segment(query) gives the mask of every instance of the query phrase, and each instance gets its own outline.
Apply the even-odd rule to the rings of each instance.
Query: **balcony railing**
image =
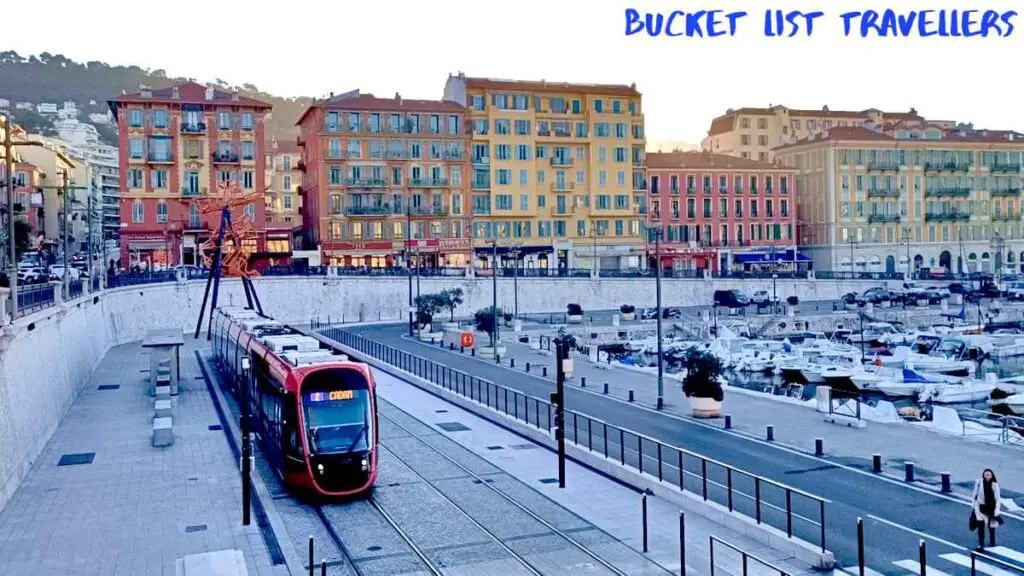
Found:
[[[970,195],[972,189],[961,187],[940,187],[932,189],[928,189],[925,195],[935,197],[966,197]]]
[[[364,187],[368,188],[381,187],[387,187],[389,182],[385,179],[371,178],[346,178],[344,181],[344,185],[350,187]]]
[[[409,180],[409,185],[413,187],[447,187],[450,181],[446,178],[413,178]]]
[[[160,154],[150,153],[147,157],[149,163],[154,164],[174,164],[174,158],[172,154]]]
[[[1019,196],[1021,191],[1021,187],[1010,187],[1008,188],[998,188],[990,190],[990,195],[993,197],[998,197]]]
[[[240,156],[236,153],[226,153],[218,152],[213,154],[213,163],[218,164],[235,164],[240,162]]]
[[[870,214],[868,217],[868,223],[885,223],[898,222],[901,220],[901,216],[898,214]]]
[[[562,166],[567,167],[573,165],[573,159],[570,157],[563,157],[553,156],[550,160],[550,166]]]
[[[418,207],[413,207],[409,209],[409,214],[413,216],[445,216],[449,214],[449,210],[448,207],[442,206],[422,206]]]
[[[188,134],[201,134],[206,132],[207,126],[205,122],[199,122],[197,123],[182,123],[180,126],[180,132]]]
[[[926,212],[925,217],[925,221],[966,221],[970,219],[970,215],[967,213],[953,211],[951,212]]]
[[[648,183],[645,181],[641,182],[634,182],[633,186],[633,190],[636,191],[643,191],[648,189]]]
[[[472,190],[478,190],[482,191],[491,189],[491,185],[489,181],[478,181],[474,180],[472,183]]]
[[[385,153],[385,157],[388,159],[407,159],[411,156],[409,153],[403,150],[387,150]]]
[[[868,163],[866,167],[867,171],[898,171],[900,168],[900,163],[893,161],[878,161]]]
[[[888,189],[869,189],[867,193],[867,197],[899,197],[901,193],[900,190]]]
[[[474,156],[472,159],[472,164],[477,165],[486,165],[490,164],[490,158],[487,156]]]
[[[474,207],[472,211],[472,215],[491,215],[491,209],[482,207]]]
[[[182,196],[187,197],[197,197],[202,195],[206,195],[208,191],[208,187],[196,187],[184,186],[182,189]]]
[[[195,218],[190,217],[187,228],[189,230],[204,230],[207,228],[200,218],[197,217]]]
[[[994,221],[1017,221],[1021,220],[1021,214],[1009,213],[1007,214],[993,214],[991,218]]]
[[[952,172],[967,172],[972,168],[972,164],[968,162],[962,162],[952,161],[950,162],[926,162],[923,168],[925,172],[945,171]]]
[[[381,205],[379,206],[351,206],[345,208],[345,215],[350,216],[382,215],[387,215],[393,213],[389,205]]]
[[[1001,163],[997,162],[989,165],[989,172],[1018,173],[1022,171],[1022,165],[1017,163]]]
[[[447,151],[442,154],[442,158],[445,160],[464,160],[466,156],[465,153],[460,151],[456,152],[451,151]]]

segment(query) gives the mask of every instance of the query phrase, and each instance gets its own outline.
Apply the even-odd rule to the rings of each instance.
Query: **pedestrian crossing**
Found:
[[[987,548],[974,561],[974,573],[978,575],[993,576],[1024,576],[1024,552],[1003,546]],[[957,576],[971,574],[972,566],[972,559],[970,551],[944,553],[937,556],[929,555],[924,576]],[[900,576],[921,575],[919,558],[900,560],[892,563],[893,568],[882,571],[866,568],[864,576]],[[856,566],[834,571],[849,576],[859,576],[859,569]]]

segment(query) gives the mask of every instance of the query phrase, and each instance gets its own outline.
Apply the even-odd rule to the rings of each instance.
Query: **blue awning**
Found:
[[[812,259],[792,249],[778,250],[774,252],[774,260],[773,253],[769,251],[763,251],[740,253],[734,254],[734,262],[741,264],[766,264],[774,262],[779,263],[804,263],[811,262]]]

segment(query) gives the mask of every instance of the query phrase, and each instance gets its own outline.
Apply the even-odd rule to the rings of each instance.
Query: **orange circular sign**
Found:
[[[473,332],[464,332],[461,334],[461,338],[460,342],[463,347],[469,348],[474,346],[475,338]]]

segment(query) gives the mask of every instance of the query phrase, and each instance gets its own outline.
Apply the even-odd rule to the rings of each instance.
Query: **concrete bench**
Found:
[[[155,389],[155,398],[158,400],[169,400],[171,395],[171,390],[169,386],[165,385],[158,385]]]
[[[176,559],[175,570],[175,576],[247,576],[248,572],[243,553],[236,549],[230,549],[191,555]]]
[[[170,399],[166,399],[155,400],[154,407],[155,412],[154,414],[154,418],[169,418],[171,415],[172,404]]]
[[[153,423],[152,444],[153,447],[167,447],[172,445],[174,440],[173,434],[172,417],[155,418]]]

